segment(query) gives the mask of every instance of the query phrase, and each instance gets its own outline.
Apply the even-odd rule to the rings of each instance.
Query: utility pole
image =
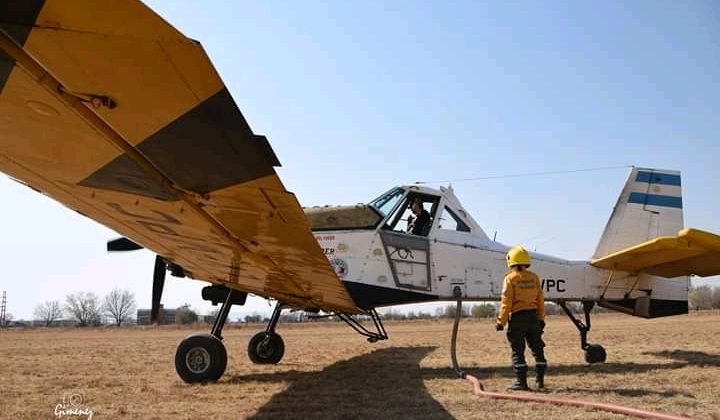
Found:
[[[6,291],[3,291],[2,299],[0,302],[0,328],[3,328],[7,326],[6,323],[6,308],[7,302]]]

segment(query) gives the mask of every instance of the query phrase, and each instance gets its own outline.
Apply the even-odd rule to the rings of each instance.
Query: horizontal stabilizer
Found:
[[[691,275],[706,277],[720,274],[720,236],[696,229],[689,228],[680,231],[676,237],[668,236],[662,236],[648,241],[613,253],[609,255],[592,261],[591,265],[599,268],[638,273],[642,272],[668,278]]]

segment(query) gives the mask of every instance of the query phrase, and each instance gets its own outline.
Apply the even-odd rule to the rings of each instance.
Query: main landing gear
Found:
[[[266,330],[255,334],[248,343],[248,355],[251,361],[256,364],[277,364],[282,358],[284,354],[284,343],[280,335],[275,332],[275,329],[279,320],[282,308],[282,304],[278,302],[274,310]]]
[[[181,341],[176,351],[175,362],[176,371],[183,381],[190,383],[217,381],[223,374],[227,365],[227,353],[222,341],[222,330],[226,321],[232,305],[244,305],[248,294],[221,286],[215,285],[204,287],[202,293],[203,299],[211,301],[215,305],[222,302],[221,308],[215,321],[210,334],[200,333],[190,335]],[[254,335],[249,342],[247,350],[250,360],[256,364],[276,364],[280,362],[284,354],[285,347],[282,337],[274,331],[280,319],[281,312],[286,306],[278,301],[266,329]],[[378,314],[373,308],[361,313],[372,320],[374,328],[367,328],[357,319],[355,314],[336,313],[319,317],[332,316],[337,316],[372,343],[389,338]]]
[[[221,286],[214,285],[203,288],[203,299],[210,300],[214,304],[223,302],[212,328],[210,334],[202,333],[192,334],[181,341],[176,351],[175,362],[176,371],[183,381],[190,383],[217,381],[223,374],[227,365],[227,353],[222,341],[222,331],[228,315],[233,304],[244,305],[248,294]],[[253,336],[248,345],[248,354],[253,363],[260,364],[276,364],[282,359],[284,352],[284,344],[281,338],[275,331],[283,307],[282,303],[278,302],[266,330]]]
[[[581,347],[585,352],[585,359],[587,363],[601,363],[606,361],[606,351],[600,344],[591,344],[587,342],[587,334],[591,327],[590,316],[590,312],[594,306],[595,302],[591,301],[583,301],[582,304],[585,317],[585,323],[584,323],[577,319],[574,315],[567,307],[565,302],[558,302],[558,304],[579,330],[581,339]]]

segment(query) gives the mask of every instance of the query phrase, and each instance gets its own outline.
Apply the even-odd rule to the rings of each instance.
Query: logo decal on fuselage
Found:
[[[344,279],[349,272],[348,265],[344,260],[340,258],[335,257],[330,259],[330,262],[335,272],[339,278]]]

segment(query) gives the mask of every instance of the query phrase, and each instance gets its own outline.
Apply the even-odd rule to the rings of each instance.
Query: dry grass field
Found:
[[[467,382],[455,379],[449,364],[450,320],[387,323],[390,340],[371,345],[342,324],[280,325],[278,329],[286,344],[285,358],[278,366],[252,365],[246,354],[247,341],[261,326],[227,327],[224,334],[230,360],[225,375],[217,384],[187,385],[176,376],[173,363],[176,344],[193,330],[177,328],[81,329],[0,331],[1,378],[0,419],[83,419],[87,416],[55,416],[55,406],[76,393],[84,398],[83,405],[94,412],[93,419],[135,418],[140,419],[336,418],[349,419],[439,418],[564,419],[619,419],[625,416],[575,408],[475,398]],[[619,314],[595,315],[589,342],[605,345],[609,359],[604,365],[585,365],[575,327],[563,316],[549,317],[545,336],[550,366],[547,379],[549,396],[599,401],[702,419],[720,419],[720,314],[703,313],[648,321]],[[480,378],[488,390],[503,390],[511,381],[509,350],[503,333],[495,332],[491,321],[463,320],[460,331],[458,359],[468,372]]]

